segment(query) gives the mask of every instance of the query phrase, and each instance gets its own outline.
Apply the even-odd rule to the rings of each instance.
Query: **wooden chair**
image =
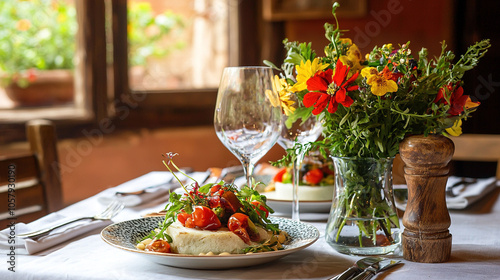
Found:
[[[464,134],[460,136],[451,138],[455,145],[455,150],[453,160],[487,162],[497,162],[496,173],[496,178],[500,180],[500,135],[482,134]]]
[[[24,154],[11,155],[11,156],[0,155],[0,229],[6,228],[13,222],[17,223],[21,222],[28,223],[50,213],[61,209],[63,205],[61,182],[56,145],[57,141],[56,137],[54,124],[46,120],[34,120],[26,123],[26,132],[30,147],[30,151]]]

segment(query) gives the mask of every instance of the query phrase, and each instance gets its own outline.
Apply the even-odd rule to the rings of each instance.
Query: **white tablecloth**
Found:
[[[61,245],[35,255],[15,255],[15,273],[9,270],[8,258],[6,250],[1,251],[0,279],[45,279],[49,280],[68,279],[74,280],[81,279],[118,279],[123,280],[134,279],[325,279],[341,272],[356,261],[359,257],[340,254],[333,250],[324,240],[325,221],[311,221],[323,234],[316,243],[305,249],[287,256],[279,260],[260,266],[226,270],[196,270],[177,268],[156,264],[145,259],[139,254],[132,253],[115,248],[105,243],[101,238],[98,230],[85,234]],[[500,279],[500,187],[487,197],[465,210],[450,211],[452,222],[450,230],[453,236],[453,243],[451,260],[445,263],[431,264],[409,262],[397,256],[394,257],[402,260],[403,265],[379,275],[378,279],[390,280],[395,279]],[[66,216],[92,214],[102,207],[98,200],[102,193],[70,206],[59,212]],[[142,215],[162,208],[166,202],[159,199],[153,203],[127,208],[114,218],[115,222],[138,218]]]

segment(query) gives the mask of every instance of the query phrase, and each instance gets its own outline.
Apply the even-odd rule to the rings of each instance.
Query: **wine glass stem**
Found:
[[[299,221],[300,221],[299,208],[299,201],[298,192],[300,179],[299,176],[300,167],[303,159],[303,155],[301,154],[297,154],[296,159],[293,164],[292,169],[292,188],[293,192],[292,207],[292,220]]]
[[[251,161],[247,160],[243,160],[242,163],[244,170],[245,175],[247,183],[247,185],[249,188],[253,188],[252,184],[251,184],[254,165]]]

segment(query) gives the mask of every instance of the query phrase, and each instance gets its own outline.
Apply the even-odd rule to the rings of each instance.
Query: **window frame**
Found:
[[[22,117],[0,122],[0,145],[25,139],[24,122],[34,118],[46,118],[55,122],[59,139],[81,137],[84,130],[99,128],[105,123],[112,122],[113,126],[118,130],[188,126],[204,126],[213,124],[213,110],[216,101],[217,89],[134,91],[129,88],[127,34],[127,0],[97,0],[93,1],[75,1],[78,17],[79,31],[77,40],[84,50],[79,58],[82,62],[78,65],[82,80],[74,84],[82,90],[86,101],[71,108],[52,108],[29,110],[39,112],[34,114],[20,113]],[[237,38],[230,41],[238,48],[237,55],[230,60],[231,66],[244,65],[262,65],[262,41],[261,34],[262,22],[260,10],[261,1],[249,0],[228,0],[228,4],[238,16],[230,19],[231,24],[238,24],[237,32],[231,32],[232,37],[237,33]],[[112,63],[108,63],[106,58],[109,54],[107,50],[106,29],[106,8],[111,8]],[[57,115],[66,110],[65,114]],[[52,116],[46,114],[52,111]]]
[[[114,44],[113,50],[115,65],[114,76],[113,80],[115,85],[115,99],[120,100],[124,98],[130,99],[141,100],[131,112],[131,116],[121,121],[127,128],[142,127],[153,128],[163,126],[200,126],[213,124],[213,109],[215,105],[217,93],[217,88],[211,88],[187,90],[130,90],[128,79],[128,63],[126,59],[128,53],[126,44]],[[260,1],[250,0],[227,0],[230,10],[230,24],[238,24],[238,29],[230,31],[230,42],[238,50],[230,54],[229,64],[233,66],[242,65],[261,65],[259,29],[254,26],[259,26],[260,19],[259,15]],[[113,20],[116,24],[113,28],[113,41],[118,42],[125,42],[127,37],[126,23],[127,5],[127,0],[112,0]]]

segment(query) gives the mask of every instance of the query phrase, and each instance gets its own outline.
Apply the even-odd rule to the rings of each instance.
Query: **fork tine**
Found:
[[[105,219],[108,219],[115,216],[118,212],[122,210],[124,206],[123,203],[120,202],[116,200],[113,200],[106,208],[104,211],[97,215],[97,217]]]
[[[117,201],[113,200],[99,215],[100,216],[106,216],[112,209],[113,208]]]
[[[118,203],[116,203],[112,209],[107,215],[106,218],[110,219],[117,215],[124,207],[124,204],[120,202]]]
[[[112,218],[117,215],[120,211],[124,209],[125,205],[123,203],[119,202],[112,213],[111,212],[110,218]]]

